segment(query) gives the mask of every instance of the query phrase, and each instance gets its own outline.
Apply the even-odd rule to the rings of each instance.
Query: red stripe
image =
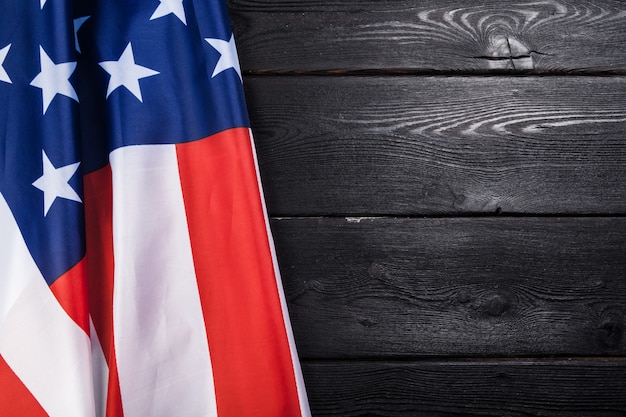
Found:
[[[220,417],[243,416],[291,417],[301,415],[294,373],[280,302],[259,191],[248,129],[233,129],[199,141],[177,146],[183,196],[187,213],[190,235],[214,375],[218,413]]]
[[[86,265],[89,288],[89,308],[93,323],[109,368],[109,377],[107,401],[107,417],[119,417],[123,415],[114,346],[113,317],[113,302],[114,268],[112,224],[112,173],[109,165],[84,177],[84,196],[86,231]]]
[[[88,310],[85,263],[83,258],[80,262],[54,282],[50,287],[52,292],[62,307],[67,313],[83,330],[87,334],[89,334],[89,314]]]
[[[118,375],[116,358],[114,354],[109,364],[109,373],[106,409],[105,417],[123,417],[124,413],[123,412],[121,394]]]
[[[12,416],[19,417],[23,416],[34,417],[47,417],[48,415],[27,388],[8,365],[0,354],[0,412],[2,416]]]

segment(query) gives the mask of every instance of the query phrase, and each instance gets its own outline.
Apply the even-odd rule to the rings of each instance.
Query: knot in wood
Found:
[[[373,320],[368,318],[362,318],[358,319],[359,324],[363,326],[363,327],[370,328],[376,326],[377,324],[378,323]]]
[[[499,294],[493,294],[486,297],[482,305],[484,312],[489,315],[495,317],[499,317],[507,311],[509,307],[509,303],[507,299],[503,295]]]
[[[507,35],[498,34],[490,37],[487,47],[487,52],[485,57],[488,61],[489,69],[521,69],[525,70],[534,68],[534,62],[531,49],[525,45],[515,37]]]
[[[372,263],[368,268],[368,272],[369,276],[376,279],[380,278],[383,274],[383,270],[382,270],[381,266],[376,263]]]
[[[520,41],[513,37],[499,34],[490,39],[490,56],[497,58],[511,58],[526,57],[530,55],[530,49],[524,45]]]
[[[458,302],[465,304],[471,301],[471,296],[469,292],[465,290],[460,290],[456,295]]]
[[[605,314],[599,321],[596,332],[597,341],[604,347],[611,349],[619,347],[623,339],[624,329],[624,320],[623,315],[615,312]]]

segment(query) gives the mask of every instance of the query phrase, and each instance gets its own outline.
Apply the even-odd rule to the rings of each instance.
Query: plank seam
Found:
[[[403,76],[428,77],[493,77],[498,76],[517,77],[522,76],[561,77],[565,76],[602,77],[621,77],[626,76],[626,70],[588,70],[582,69],[560,70],[521,69],[499,70],[433,70],[389,68],[385,69],[361,69],[357,70],[335,69],[311,70],[277,70],[247,69],[242,72],[244,79],[252,76],[256,77],[273,76],[288,77],[301,76],[324,77],[366,77],[371,76],[375,77],[388,76],[392,77]],[[478,59],[484,57],[473,57]]]

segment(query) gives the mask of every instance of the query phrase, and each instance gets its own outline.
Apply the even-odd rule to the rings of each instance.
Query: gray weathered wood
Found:
[[[330,218],[273,219],[272,226],[296,340],[302,358],[397,358],[458,356],[465,357],[556,355],[563,356],[626,355],[624,332],[626,306],[626,218],[564,218],[560,219],[491,217],[450,219]]]
[[[626,362],[622,360],[506,360],[494,360],[482,362],[461,361],[407,362],[305,362],[303,368],[314,417],[354,417],[359,416],[396,417],[530,417],[622,417],[626,415]]]
[[[383,214],[398,215],[492,213],[626,213],[626,77],[324,77],[256,76],[244,80],[270,212],[274,215]]]
[[[624,335],[626,313],[626,129],[626,2],[611,0],[229,0],[262,175],[271,215],[275,240],[293,326],[314,416],[529,417],[626,417],[626,343]],[[518,214],[522,217],[491,217],[495,214]],[[549,77],[510,77],[522,73]],[[479,75],[470,78],[427,75]]]
[[[626,3],[618,0],[525,0],[430,0],[417,2],[406,0],[377,1],[335,0],[282,1],[276,0],[230,0],[231,16],[244,70],[259,72],[266,71],[396,70],[413,71],[489,71],[512,70],[610,72],[624,73],[626,69]]]

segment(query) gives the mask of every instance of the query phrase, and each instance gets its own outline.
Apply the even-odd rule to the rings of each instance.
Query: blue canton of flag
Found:
[[[151,143],[172,143],[196,140],[228,128],[248,126],[241,84],[214,77],[222,71],[233,80],[241,77],[230,27],[221,20],[206,17],[225,15],[219,2],[201,2],[185,9],[182,1],[159,2],[147,8],[147,2],[127,1],[107,2],[42,1],[2,2],[3,24],[0,28],[2,116],[0,125],[7,142],[0,150],[3,163],[2,192],[18,221],[29,248],[48,283],[52,283],[83,256],[84,246],[80,238],[82,185],[76,172],[88,173],[106,165],[108,152],[121,146]]]

